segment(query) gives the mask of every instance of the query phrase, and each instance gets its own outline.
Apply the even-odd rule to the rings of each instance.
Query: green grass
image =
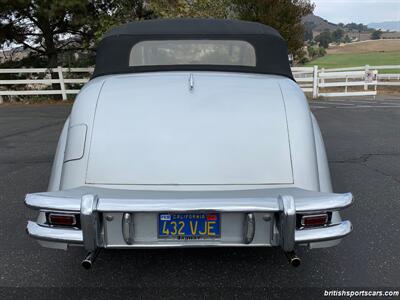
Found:
[[[317,65],[321,68],[339,68],[354,67],[363,66],[367,64],[372,66],[389,65],[400,65],[400,52],[374,52],[372,53],[332,54],[328,54],[324,56],[309,62],[305,66],[310,66]],[[379,73],[400,73],[400,69],[391,69],[389,70],[379,70]]]

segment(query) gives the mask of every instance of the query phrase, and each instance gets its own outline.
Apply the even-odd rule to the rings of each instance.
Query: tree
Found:
[[[307,47],[308,56],[311,60],[315,58],[317,55],[318,57],[318,52],[314,47],[310,46]]]
[[[311,22],[305,22],[303,25],[303,32],[304,30],[303,39],[305,41],[312,41],[313,39],[313,29],[315,28],[315,24]]]
[[[327,52],[325,48],[321,47],[319,47],[318,50],[318,56],[321,57],[325,55],[326,55]]]
[[[303,44],[303,35],[304,29],[301,23],[302,17],[303,17],[313,12],[314,6],[309,0],[232,0],[233,8],[239,19],[254,21],[269,25],[277,29],[286,40],[288,44],[289,52],[298,57],[302,50]]]
[[[304,64],[308,62],[309,62],[309,60],[307,56],[305,55],[307,54],[305,50],[302,48],[299,52],[298,56],[297,57],[297,62],[300,64]]]
[[[321,47],[317,47],[317,48],[312,46],[308,46],[307,49],[309,59],[312,60],[318,57],[321,57],[325,55],[326,53],[326,52],[325,48]]]
[[[151,0],[149,2],[149,6],[156,16],[164,18],[183,17],[214,18],[226,18],[232,15],[231,6],[231,0]]]
[[[381,39],[382,33],[382,31],[380,30],[376,30],[372,32],[371,37],[372,40],[376,40]]]
[[[92,29],[89,24],[91,24],[91,20],[95,19],[93,5],[88,1],[71,0],[67,1],[57,0],[1,0],[0,17],[0,44],[11,45],[22,45],[24,49],[29,49],[30,55],[45,61],[45,65],[49,67],[56,67],[58,62],[58,58],[60,54],[70,51],[82,50],[85,43],[90,43],[93,35]]]
[[[360,32],[367,31],[369,30],[368,26],[365,25],[361,23],[357,24],[353,22],[351,23],[349,23],[344,26],[346,28],[350,30],[354,30]]]
[[[337,43],[340,43],[341,42],[344,35],[344,31],[340,28],[338,28],[334,31],[333,31],[331,36],[333,41]]]
[[[156,18],[158,16],[154,12],[149,2],[145,0],[117,0],[107,1],[97,0],[92,2],[96,11],[97,19],[94,28],[95,43],[99,41],[105,32],[112,27],[128,22],[146,19]],[[162,1],[156,0],[152,0],[156,2],[160,3]]]
[[[343,41],[345,42],[343,43],[351,43],[352,41],[347,33],[346,35]]]
[[[329,47],[329,45],[332,41],[332,36],[330,32],[330,31],[327,30],[322,32],[317,36],[316,35],[315,39],[319,44],[321,47],[325,48],[325,49]]]

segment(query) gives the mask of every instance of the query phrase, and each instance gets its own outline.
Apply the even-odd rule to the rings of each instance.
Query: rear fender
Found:
[[[68,117],[64,124],[62,131],[60,135],[52,167],[51,174],[48,187],[48,191],[56,191],[60,190],[61,178],[63,164],[66,145],[68,130],[70,121],[70,117]]]
[[[332,187],[330,174],[327,156],[322,135],[317,121],[314,115],[311,113],[315,142],[316,152],[317,156],[318,176],[319,180],[320,190],[322,192],[332,193]],[[334,240],[330,241],[315,243],[311,243],[309,248],[322,248],[335,246],[339,244],[341,240]],[[334,211],[332,214],[332,222],[339,223],[342,221],[339,211]]]

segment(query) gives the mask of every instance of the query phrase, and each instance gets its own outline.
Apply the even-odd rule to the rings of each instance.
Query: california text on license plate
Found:
[[[193,240],[196,239],[215,239],[220,237],[220,213],[160,213],[158,222],[159,226],[158,238],[183,239]]]

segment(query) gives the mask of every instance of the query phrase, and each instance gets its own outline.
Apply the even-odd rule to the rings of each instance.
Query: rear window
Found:
[[[249,42],[238,40],[152,40],[140,42],[134,45],[130,51],[129,66],[145,66],[168,65],[227,65],[252,67],[256,67],[256,56],[254,47]]]

